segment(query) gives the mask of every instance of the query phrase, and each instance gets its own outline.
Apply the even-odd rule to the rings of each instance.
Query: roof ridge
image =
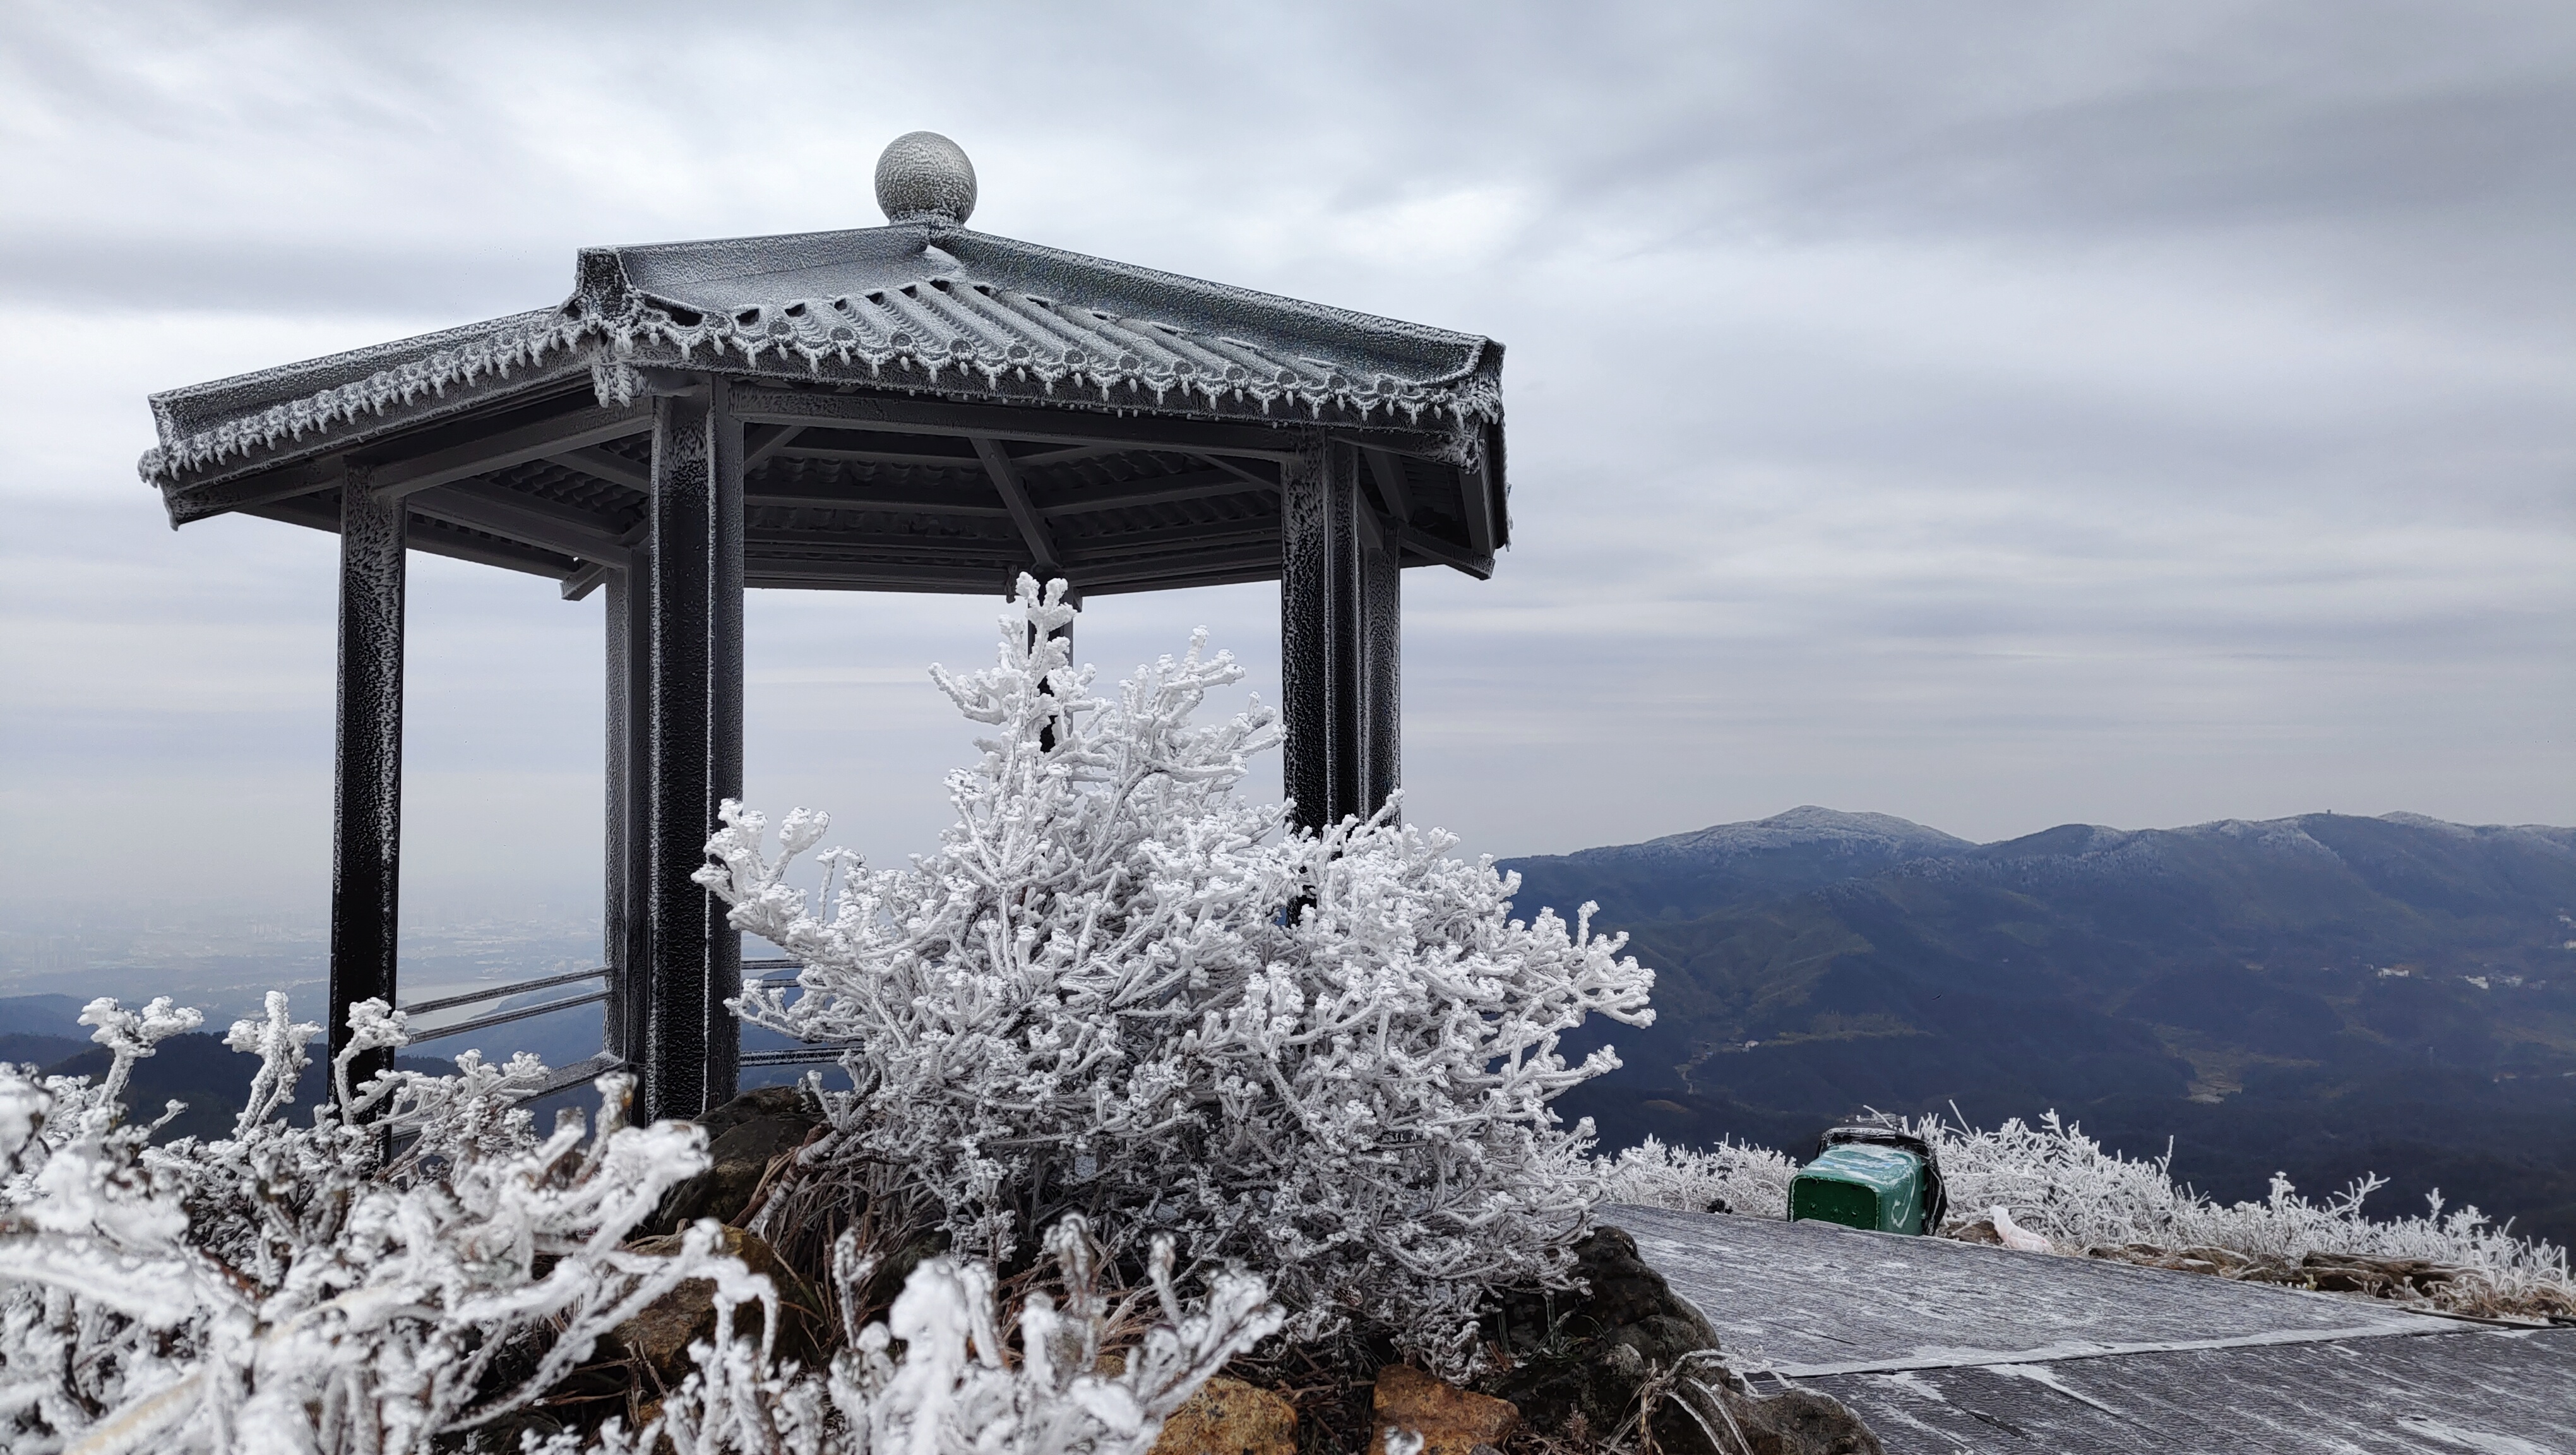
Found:
[[[902,224],[887,227],[580,250],[573,294],[562,304],[151,396],[159,441],[138,464],[147,482],[175,481],[181,474],[339,430],[463,388],[471,400],[540,381],[513,378],[544,366],[548,382],[588,365],[602,403],[629,404],[639,390],[638,365],[697,365],[834,382],[993,393],[1017,405],[1096,394],[1099,405],[1183,409],[1320,419],[1333,410],[1416,428],[1438,419],[1462,434],[1501,417],[1500,345],[1493,340],[954,227]]]

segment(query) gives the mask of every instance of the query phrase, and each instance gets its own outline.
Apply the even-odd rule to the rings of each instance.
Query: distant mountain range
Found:
[[[2076,824],[1982,846],[1895,817],[1803,807],[1772,818],[1576,854],[1514,860],[1524,910],[1599,902],[1595,925],[1630,932],[1633,952],[1658,971],[1656,1027],[1607,1030],[1627,1066],[1571,1098],[1615,1146],[1652,1134],[1698,1144],[1731,1133],[1800,1151],[1827,1122],[1864,1105],[1916,1113],[1957,1109],[1980,1124],[2057,1109],[2133,1156],[2173,1150],[2176,1174],[2223,1198],[2260,1197],[2277,1169],[2315,1197],[2373,1170],[2392,1181],[2369,1205],[2381,1215],[2417,1211],[2432,1188],[2563,1243],[2576,1243],[2576,828],[2463,826],[2414,815],[2317,815],[2138,832]]]
[[[2176,1174],[2225,1199],[2260,1197],[2276,1169],[2319,1197],[2372,1170],[2392,1180],[2370,1205],[2380,1214],[2417,1211],[2432,1188],[2564,1244],[2576,1244],[2576,829],[2466,826],[2410,815],[2325,815],[2133,832],[2077,824],[1984,846],[1894,817],[1809,808],[1642,843],[1517,861],[1524,911],[1599,901],[1596,926],[1629,931],[1632,951],[1658,972],[1655,1027],[1592,1027],[1573,1049],[1614,1041],[1626,1066],[1567,1098],[1616,1147],[1652,1134],[1697,1145],[1731,1134],[1802,1152],[1825,1125],[1862,1106],[1916,1113],[1958,1111],[1982,1125],[2056,1109],[2132,1156],[2173,1151]],[[220,1044],[220,1017],[136,1068],[137,1107],[176,1097],[192,1105],[167,1134],[227,1129],[251,1064]],[[105,1065],[67,994],[0,997],[0,1060],[91,1072]],[[474,1038],[492,1056],[524,1047],[566,1065],[598,1045],[597,1011],[568,1011]],[[467,1041],[424,1045],[443,1058]]]

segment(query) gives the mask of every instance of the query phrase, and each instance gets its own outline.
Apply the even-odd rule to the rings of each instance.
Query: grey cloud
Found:
[[[1628,840],[1815,802],[1894,812],[1983,839],[2073,819],[2141,825],[2328,809],[2567,821],[2576,660],[2576,301],[2562,275],[2576,244],[2576,21],[2554,5],[2249,4],[2128,10],[1971,6],[827,7],[33,8],[1,45],[0,184],[30,203],[0,219],[0,294],[50,361],[10,393],[8,429],[40,445],[0,465],[0,830],[18,884],[68,896],[116,882],[115,853],[61,826],[88,811],[147,809],[202,880],[265,896],[327,852],[330,542],[256,520],[165,531],[131,477],[147,389],[270,359],[233,326],[388,335],[552,302],[584,242],[866,224],[874,148],[917,124],[958,134],[985,173],[982,223],[1018,236],[1498,335],[1509,344],[1517,543],[1492,583],[1410,574],[1406,691],[1413,811],[1502,854]],[[596,826],[597,606],[554,602],[545,583],[428,563],[415,596],[415,883],[452,903],[584,895]],[[881,858],[921,846],[942,822],[937,776],[971,736],[903,682],[788,680],[980,659],[995,603],[787,594],[754,600],[753,796],[836,809],[846,840]],[[1276,630],[1261,588],[1103,601],[1082,627],[1082,654],[1113,675],[1207,621],[1276,698]]]

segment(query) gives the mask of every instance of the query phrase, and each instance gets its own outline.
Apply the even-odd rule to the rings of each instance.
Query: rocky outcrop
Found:
[[[1409,1366],[1392,1364],[1380,1371],[1372,1392],[1372,1436],[1368,1455],[1388,1455],[1390,1438],[1399,1434],[1420,1437],[1420,1455],[1492,1455],[1520,1423],[1519,1410],[1507,1400],[1464,1390]]]
[[[634,1361],[665,1387],[676,1383],[690,1368],[688,1349],[692,1342],[712,1339],[716,1327],[715,1286],[711,1280],[687,1280],[609,1333],[599,1352],[606,1357]],[[777,1291],[781,1322],[775,1347],[780,1358],[812,1367],[820,1363],[829,1345],[828,1316],[820,1296],[778,1258],[766,1242],[738,1228],[726,1226],[719,1251],[740,1259],[751,1271],[769,1277]],[[735,1309],[736,1334],[757,1340],[763,1333],[764,1310],[756,1302]],[[636,1252],[668,1257],[678,1251],[682,1235],[675,1234],[634,1240],[626,1246]]]
[[[1583,1293],[1523,1294],[1506,1299],[1496,1331],[1511,1366],[1481,1382],[1492,1392],[1512,1402],[1533,1428],[1559,1433],[1576,1444],[1603,1440],[1637,1419],[1643,1409],[1656,1449],[1678,1455],[1880,1455],[1881,1445],[1856,1416],[1832,1397],[1798,1389],[1758,1398],[1715,1357],[1720,1341],[1704,1315],[1643,1260],[1627,1232],[1604,1226],[1575,1248]]]
[[[1281,1395],[1230,1376],[1218,1374],[1167,1419],[1151,1455],[1298,1455],[1296,1406]]]
[[[695,1119],[708,1132],[710,1167],[672,1189],[639,1234],[650,1236],[669,1235],[703,1217],[734,1224],[743,1220],[752,1201],[780,1159],[793,1154],[824,1125],[823,1111],[813,1097],[796,1087],[769,1087],[747,1092]]]

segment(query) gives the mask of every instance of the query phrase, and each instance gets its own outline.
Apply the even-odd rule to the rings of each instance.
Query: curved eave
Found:
[[[575,296],[563,305],[152,396],[160,443],[141,463],[145,478],[162,490],[173,523],[301,499],[309,506],[361,465],[378,488],[432,491],[603,445],[650,428],[649,395],[715,372],[758,397],[777,427],[883,431],[943,418],[962,436],[1117,441],[1127,450],[1182,446],[1274,459],[1294,449],[1291,430],[1320,427],[1365,444],[1401,494],[1400,457],[1435,463],[1457,511],[1421,537],[1425,557],[1482,574],[1510,534],[1504,505],[1500,343],[955,229],[907,228],[584,251]]]

